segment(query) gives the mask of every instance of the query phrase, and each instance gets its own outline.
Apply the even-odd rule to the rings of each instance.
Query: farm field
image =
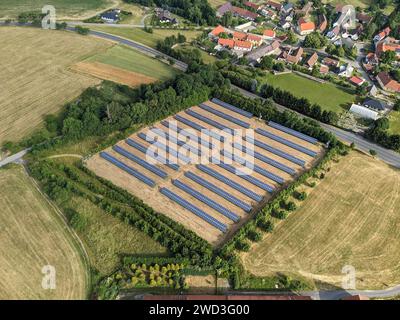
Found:
[[[2,72],[0,76],[0,145],[8,140],[16,141],[30,134],[42,124],[44,115],[57,113],[65,104],[80,95],[83,90],[101,82],[97,79],[76,73],[69,70],[70,66],[96,53],[106,50],[111,44],[103,40],[89,37],[83,37],[76,34],[60,31],[50,31],[32,28],[2,27],[0,31],[0,40],[2,47],[0,58],[2,62]]]
[[[142,28],[130,28],[118,27],[118,28],[107,26],[99,26],[90,26],[91,30],[101,31],[125,38],[134,41],[139,42],[143,44],[152,48],[155,48],[158,41],[166,38],[167,36],[176,35],[179,33],[183,34],[186,38],[188,42],[194,39],[201,34],[201,31],[179,30],[162,29],[158,29],[154,28],[152,33],[145,32]]]
[[[182,163],[182,157],[178,162],[179,166],[178,170],[164,164],[157,163],[155,168],[161,169],[167,176],[158,176],[157,173],[146,168],[112,148],[108,148],[100,154],[96,154],[86,161],[86,166],[97,175],[111,181],[116,185],[128,191],[144,201],[157,211],[184,225],[215,246],[219,245],[252,216],[252,208],[257,207],[259,202],[264,202],[271,198],[272,193],[282,188],[304,170],[310,169],[321,156],[322,150],[321,145],[315,145],[275,129],[254,118],[248,118],[226,109],[212,102],[208,101],[206,105],[226,114],[247,122],[254,128],[263,128],[269,132],[284,138],[315,152],[315,158],[257,133],[254,138],[260,141],[304,161],[303,167],[258,146],[253,149],[261,155],[278,162],[283,165],[283,169],[278,165],[258,158],[253,160],[258,169],[247,175],[261,182],[264,186],[257,185],[215,164],[206,163],[206,167],[215,171],[249,191],[245,192],[222,181],[200,167],[196,166],[201,161],[196,157],[197,153],[183,151],[182,156],[193,160],[193,163]],[[145,154],[132,145],[132,141],[146,149],[150,147],[150,143],[145,140],[150,128],[146,128],[130,136],[131,141],[120,141],[116,145],[134,156],[151,163],[151,159],[147,158]],[[181,205],[175,202],[160,191],[166,188],[207,214],[219,223],[223,225],[222,229],[208,222]],[[237,218],[233,218],[187,193],[173,182],[176,179],[222,206]],[[154,181],[154,186],[152,187],[137,179],[104,158],[104,152]],[[232,128],[239,128],[231,122],[196,106],[189,109],[202,116],[210,118],[224,126]],[[226,192],[237,200],[236,202],[214,192],[194,179],[190,177],[190,172]],[[182,110],[178,115],[203,127],[211,129],[212,125],[196,118],[192,115]],[[169,131],[162,123],[156,123],[153,127],[162,132]],[[161,151],[157,153],[173,161],[177,158],[171,154],[168,155]],[[190,128],[180,118],[176,125],[183,128]],[[214,157],[220,153],[214,148],[213,152]],[[239,163],[232,163],[233,168],[237,168]],[[171,148],[180,148],[172,142]],[[175,121],[172,116],[165,121]],[[188,143],[196,148],[196,144]],[[265,190],[265,183],[269,186]]]
[[[0,250],[0,299],[86,299],[88,283],[86,266],[81,255],[81,250],[62,219],[45,199],[21,167],[13,167],[0,170],[0,183],[2,187],[0,195],[0,227],[1,231],[0,236],[1,245]],[[41,285],[43,277],[42,268],[47,265],[53,265],[56,270],[56,290],[44,290]]]
[[[398,209],[400,205],[400,171],[370,157],[354,151],[336,163],[332,164],[331,169],[315,188],[308,190],[309,195],[297,211],[293,213],[284,221],[278,224],[273,233],[266,236],[260,243],[254,244],[248,253],[242,254],[241,258],[246,270],[257,276],[269,276],[278,273],[289,273],[314,280],[317,287],[326,288],[341,285],[343,275],[341,271],[344,265],[353,265],[356,270],[356,289],[382,289],[397,284],[400,278],[400,262],[399,237],[400,215]]]
[[[328,111],[341,112],[348,109],[350,105],[354,100],[354,95],[346,92],[333,84],[329,83],[322,84],[298,75],[292,73],[279,75],[274,75],[269,72],[266,76],[260,79],[260,83],[267,83],[275,87],[278,87],[291,93],[298,97],[305,97],[312,103],[320,104],[323,109]]]
[[[400,111],[392,111],[389,115],[389,132],[393,134],[400,134]]]
[[[59,19],[66,19],[64,18],[75,19],[86,18],[91,16],[108,8],[118,4],[118,0],[84,0],[86,1],[78,0],[54,0],[50,1],[42,0],[0,0],[0,18],[16,18],[21,12],[34,11],[41,11],[42,6],[49,4],[53,5],[56,9],[56,14]]]
[[[159,80],[168,80],[177,74],[177,71],[172,67],[158,60],[151,58],[132,49],[121,45],[116,45],[103,52],[88,58],[82,63],[90,64],[94,64],[96,63],[114,67],[118,70],[127,71],[127,76],[130,77],[139,84],[153,82]],[[140,76],[145,76],[144,81],[140,82]],[[106,72],[105,75],[109,74],[112,79],[112,73]]]

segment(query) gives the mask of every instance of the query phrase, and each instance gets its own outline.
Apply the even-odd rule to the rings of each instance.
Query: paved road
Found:
[[[19,163],[21,162],[23,157],[29,152],[30,148],[28,148],[10,156],[0,161],[0,168],[8,164],[13,163]]]
[[[355,143],[356,148],[368,154],[371,149],[376,151],[377,153],[376,157],[393,166],[400,168],[400,154],[392,150],[389,150],[378,145],[366,139],[360,135],[323,123],[319,123],[326,131],[330,132],[336,136],[340,140],[347,143]],[[237,89],[244,95],[251,98],[260,98],[266,100],[255,94],[235,86],[232,86]],[[278,110],[283,111],[294,111],[281,105],[275,104]],[[301,114],[296,112],[299,116],[304,118],[305,116]]]

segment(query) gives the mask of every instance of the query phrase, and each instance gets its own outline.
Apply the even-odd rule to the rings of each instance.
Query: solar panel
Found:
[[[249,118],[253,117],[253,114],[249,112],[245,111],[230,104],[222,101],[216,98],[213,98],[211,101],[229,110],[233,111],[246,117]]]
[[[233,132],[233,129],[230,128],[221,124],[220,123],[202,115],[190,109],[186,110],[185,112],[188,114],[196,118],[197,119],[202,121],[221,130],[225,130],[231,133]]]
[[[109,154],[105,152],[100,152],[100,156],[111,163],[130,174],[151,187],[155,187],[155,182],[141,173],[134,169],[126,165],[125,164]]]
[[[164,150],[168,153],[181,160],[185,163],[183,164],[187,164],[191,162],[191,159],[183,155],[174,149],[158,141],[155,142],[151,144],[153,145]],[[139,133],[138,136],[142,139],[146,141],[147,141],[146,135],[143,133]]]
[[[179,121],[207,135],[215,138],[220,141],[224,141],[224,137],[194,122],[179,115],[176,115],[174,118]]]
[[[111,148],[118,153],[143,167],[164,179],[169,175],[164,171],[151,164],[150,164],[124,149],[116,145]]]
[[[262,168],[254,163],[250,168],[248,164],[248,163],[245,162],[245,159],[235,155],[235,156],[231,153],[227,151],[224,150],[220,153],[226,157],[243,165],[243,164],[247,167],[264,176],[280,184],[283,184],[285,180],[281,177],[267,170]]]
[[[294,149],[302,152],[313,157],[314,157],[318,154],[317,153],[299,145],[281,137],[277,136],[274,134],[262,129],[258,128],[255,131],[260,134],[274,140],[290,147]]]
[[[305,161],[286,153],[265,143],[258,140],[256,140],[252,138],[244,138],[246,141],[272,153],[292,162],[299,165],[304,167],[305,165]]]
[[[225,216],[235,222],[239,221],[240,218],[236,214],[229,210],[224,207],[213,200],[205,196],[204,195],[178,180],[173,180],[172,183],[179,188],[212,208]]]
[[[251,212],[251,206],[233,196],[227,192],[223,190],[211,183],[199,176],[191,172],[185,172],[185,176],[189,178],[204,187],[213,192],[232,203],[247,212]]]
[[[238,125],[245,128],[250,128],[250,124],[243,121],[239,119],[237,119],[232,116],[220,111],[213,108],[209,106],[202,103],[202,104],[199,105],[202,109],[214,114],[220,117]]]
[[[304,140],[311,143],[316,144],[318,143],[318,140],[315,138],[309,136],[297,131],[287,127],[281,125],[272,121],[270,121],[269,120],[268,125],[274,128],[287,133],[294,136]]]
[[[173,137],[168,133],[164,131],[163,132],[163,133],[168,140],[181,147],[184,147],[184,149],[196,154],[200,157],[202,153],[201,150],[187,143],[186,141],[180,140],[176,137]],[[181,148],[180,151],[182,150]]]
[[[186,209],[190,211],[210,224],[218,229],[223,232],[227,232],[227,226],[197,207],[193,205],[168,189],[166,188],[160,188],[160,192],[164,195],[166,196],[173,201],[177,203]]]
[[[296,170],[285,165],[280,163],[277,161],[261,154],[255,151],[253,151],[254,157],[260,160],[277,168],[283,171],[292,175],[296,174]],[[233,146],[239,150],[243,152],[248,152],[247,148],[240,144],[234,142]]]
[[[199,164],[199,165],[195,166],[200,170],[206,173],[220,181],[244,194],[245,195],[258,202],[262,201],[262,196],[257,194],[254,192],[231,180],[212,169],[204,165]]]
[[[126,143],[132,147],[133,147],[150,157],[173,169],[174,170],[178,171],[179,169],[179,165],[170,163],[169,162],[167,159],[159,155],[157,156],[153,156],[151,153],[147,154],[147,148],[144,146],[133,140],[129,138],[125,140]]]

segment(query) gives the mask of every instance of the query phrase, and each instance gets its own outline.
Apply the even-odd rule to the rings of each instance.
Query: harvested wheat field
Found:
[[[324,179],[313,189],[309,191],[309,197],[304,201],[299,209],[276,227],[272,234],[267,235],[260,243],[254,245],[248,253],[242,254],[242,260],[246,269],[253,274],[259,276],[271,275],[277,272],[286,272],[298,274],[315,280],[316,285],[323,288],[327,285],[341,285],[343,275],[341,271],[344,265],[353,265],[356,270],[356,289],[384,288],[400,283],[400,171],[368,156],[353,151],[338,163],[334,163]]]
[[[86,163],[87,167],[98,175],[110,181],[141,199],[157,211],[190,229],[215,246],[219,246],[233,235],[257,210],[261,206],[267,202],[280,190],[284,188],[300,174],[314,165],[324,154],[322,145],[303,141],[279,131],[254,118],[248,118],[207,100],[202,108],[195,106],[177,114],[178,119],[173,116],[131,135],[129,141],[120,141],[114,146],[92,156]],[[219,140],[209,139],[202,132],[193,130],[183,119],[189,120],[203,128],[217,130],[212,123],[205,121],[204,117],[228,128],[239,129],[238,125],[225,119],[227,114],[250,125],[250,129],[262,128],[316,152],[314,157],[303,155],[297,150],[287,147],[282,143],[266,138],[264,142],[273,148],[285,150],[286,155],[304,160],[304,167],[269,151],[256,147],[259,156],[256,160],[249,154],[242,153],[239,157],[245,157],[255,164],[254,169],[242,176],[237,174],[236,168],[243,172],[243,166],[237,161],[231,161],[221,155],[222,150],[233,153],[231,142],[221,145]],[[180,168],[175,168],[162,163],[152,161],[152,157],[147,157],[147,150],[154,148],[149,137],[154,134],[158,142],[165,146],[166,141],[161,138],[166,133],[172,137],[168,145],[171,149],[167,152],[161,148],[155,150],[157,154],[178,164]],[[193,139],[190,143],[183,135],[173,142],[173,130],[166,127],[169,123],[191,132],[196,137],[203,139],[203,143],[207,140],[215,146],[211,150],[207,146],[202,150]],[[148,184],[132,176],[124,166],[128,167],[150,179],[153,184]],[[222,164],[210,163],[210,150],[214,159],[221,159]],[[137,159],[153,164],[153,169],[142,164]],[[187,146],[195,147],[196,152],[188,152]],[[176,150],[180,153],[179,161],[173,154]],[[244,130],[237,137],[242,143]],[[186,203],[181,203],[173,197],[183,199]],[[222,112],[226,115],[215,115],[215,111]],[[220,131],[220,135],[227,136],[227,132]],[[255,147],[244,142],[243,146]],[[188,204],[196,208],[188,208]],[[185,158],[191,160],[185,163]],[[195,118],[196,114],[202,119]],[[202,156],[198,156],[201,150]]]
[[[87,270],[82,258],[80,249],[65,223],[45,199],[32,181],[25,173],[23,169],[18,167],[0,170],[0,183],[1,187],[0,200],[0,244],[0,299],[86,299],[88,285]],[[43,290],[42,285],[43,275],[42,268],[47,265],[55,266],[55,280],[56,290]]]
[[[71,69],[80,73],[90,75],[103,80],[107,80],[134,87],[143,84],[147,84],[152,83],[157,81],[156,79],[140,74],[133,72],[127,71],[122,69],[98,62],[77,62]]]
[[[30,134],[43,123],[43,116],[57,112],[68,102],[79,96],[82,91],[88,87],[100,83],[98,79],[71,71],[70,66],[100,51],[105,50],[112,44],[103,40],[90,37],[84,37],[76,34],[63,31],[47,30],[32,28],[10,27],[1,27],[0,32],[0,42],[2,46],[0,53],[0,58],[2,69],[0,76],[0,144],[8,140],[16,141]]]

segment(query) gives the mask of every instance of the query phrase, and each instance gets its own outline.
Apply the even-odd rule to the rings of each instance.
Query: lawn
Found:
[[[393,134],[400,134],[400,111],[392,111],[389,116],[389,121],[390,125],[389,126],[389,132]]]
[[[0,250],[0,299],[84,299],[88,293],[88,270],[82,258],[80,247],[64,221],[39,191],[21,167],[14,166],[7,169],[0,169],[0,183],[1,187],[0,198],[0,239],[1,243]],[[42,268],[47,265],[55,266],[56,278],[56,290],[44,290],[41,285],[43,277]]]
[[[73,19],[86,18],[96,14],[97,12],[102,11],[118,3],[116,0],[53,0],[49,1],[45,0],[0,0],[0,18],[13,18],[17,17],[19,13],[29,11],[40,11],[44,5],[50,4],[55,7],[57,16],[59,19],[68,18]]]
[[[141,28],[118,28],[107,26],[91,26],[90,29],[104,32],[112,34],[123,37],[127,39],[139,42],[150,47],[155,48],[157,43],[157,41],[165,39],[165,37],[173,35],[177,35],[179,33],[183,34],[187,39],[188,43],[202,33],[199,31],[181,30],[159,29],[153,29],[153,33],[146,32]]]
[[[342,89],[330,83],[325,83],[323,84],[306,78],[292,73],[279,75],[275,75],[268,73],[265,77],[261,79],[261,83],[265,82],[275,87],[278,87],[291,93],[298,97],[305,97],[312,103],[317,103],[325,110],[337,112],[341,112],[348,109],[350,105],[354,100],[354,95],[346,92]]]
[[[356,289],[382,289],[398,284],[400,280],[400,234],[398,230],[400,223],[400,171],[368,156],[354,151],[336,163],[331,164],[331,168],[324,179],[313,188],[302,186],[309,196],[304,202],[299,204],[299,209],[277,225],[274,231],[264,237],[262,241],[252,246],[248,253],[244,253],[241,257],[245,267],[249,272],[257,276],[271,276],[280,273],[287,273],[313,279],[317,287],[340,286],[343,278],[342,269],[345,265],[355,266],[356,274]]]
[[[69,70],[70,66],[96,53],[104,51],[111,46],[110,42],[92,37],[85,37],[72,33],[61,31],[51,31],[33,28],[0,27],[0,41],[2,45],[0,56],[2,71],[0,78],[0,145],[7,140],[17,141],[30,134],[43,123],[43,116],[56,113],[68,102],[80,95],[83,90],[100,82],[95,78],[75,73]]]
[[[208,64],[213,63],[218,60],[217,59],[215,56],[213,56],[209,55],[208,53],[198,48],[197,49],[200,51],[202,59],[203,59],[204,63]],[[181,50],[189,49],[193,49],[197,47],[195,47],[191,45],[183,45],[179,48],[181,48]]]
[[[149,57],[130,48],[120,45],[116,45],[106,51],[87,59],[86,61],[98,62],[133,72],[145,75],[158,80],[165,80],[169,79],[177,74],[177,70],[165,63]]]
[[[222,0],[209,0],[208,3],[209,3],[211,7],[216,8],[222,5],[228,1]]]

